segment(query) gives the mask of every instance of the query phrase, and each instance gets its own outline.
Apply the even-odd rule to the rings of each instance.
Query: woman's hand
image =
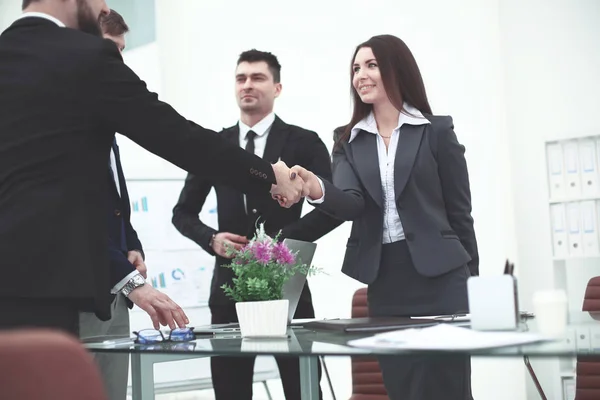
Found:
[[[323,198],[323,193],[320,181],[315,174],[300,166],[296,165],[290,169],[290,180],[301,179],[304,183],[302,193],[302,197],[308,197],[312,200]],[[278,201],[281,206],[285,207],[289,207],[287,199],[274,194],[273,198]]]
[[[296,173],[299,177],[303,179],[305,183],[303,190],[303,195],[313,200],[323,197],[323,193],[320,181],[315,174],[300,166],[296,165],[290,169],[290,173]]]

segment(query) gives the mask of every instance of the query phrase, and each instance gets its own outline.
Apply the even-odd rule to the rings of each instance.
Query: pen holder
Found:
[[[479,276],[475,276],[468,278],[467,283],[469,308],[470,312],[471,328],[475,330],[513,330],[518,327],[519,319],[519,314],[517,286],[516,279],[511,275],[503,274],[505,275],[483,277]]]

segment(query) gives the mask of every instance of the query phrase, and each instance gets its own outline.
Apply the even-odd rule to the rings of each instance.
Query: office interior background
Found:
[[[122,13],[131,28],[124,60],[161,98],[175,107],[181,114],[203,126],[217,130],[235,124],[239,115],[234,96],[234,70],[238,53],[251,48],[273,52],[281,62],[283,91],[274,108],[283,121],[317,131],[331,151],[333,128],[348,122],[351,113],[349,67],[355,46],[373,35],[387,33],[401,37],[411,49],[420,66],[434,114],[452,115],[459,140],[465,145],[472,192],[473,213],[480,254],[481,275],[501,274],[506,257],[515,262],[521,310],[532,310],[532,294],[538,290],[564,286],[568,294],[570,311],[580,311],[588,278],[600,275],[600,254],[565,254],[559,258],[553,250],[552,220],[547,157],[547,142],[600,135],[600,22],[600,2],[596,0],[368,0],[282,2],[275,0],[240,1],[156,0],[108,0],[108,5]],[[165,290],[188,288],[184,302],[193,326],[210,322],[206,301],[213,260],[170,226],[171,210],[183,184],[185,172],[161,160],[120,135],[119,140],[124,171],[132,186],[133,222],[144,241],[151,242],[147,262],[153,284]],[[339,272],[350,225],[346,223],[319,241],[314,263],[327,273],[309,277],[317,318],[350,317],[351,296],[361,285]],[[473,389],[475,399],[534,399],[539,398],[521,359],[473,358]],[[155,373],[163,392],[198,389],[210,373],[207,360],[194,360],[156,366]],[[554,359],[532,359],[532,363],[549,398],[562,399],[560,363]],[[348,399],[351,391],[349,358],[327,357],[327,364],[337,399]],[[0,30],[4,30],[20,14],[20,0],[0,0]],[[149,326],[150,320],[143,313],[132,311],[132,330]],[[597,193],[565,195],[568,200],[600,198]],[[214,206],[208,203],[202,215],[215,223]],[[256,368],[270,372],[276,364],[263,359]],[[278,381],[268,381],[275,396],[283,394]],[[331,398],[324,377],[321,383],[326,398]],[[257,398],[262,395],[260,386],[254,387]]]

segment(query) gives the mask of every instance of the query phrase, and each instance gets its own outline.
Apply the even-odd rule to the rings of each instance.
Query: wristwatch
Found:
[[[128,297],[131,292],[135,289],[147,283],[141,274],[136,274],[127,282],[121,290],[121,293],[127,297]]]

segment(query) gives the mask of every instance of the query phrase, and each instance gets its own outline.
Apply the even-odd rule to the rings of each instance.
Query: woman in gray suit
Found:
[[[471,212],[471,195],[464,148],[457,140],[451,117],[432,115],[419,69],[413,55],[403,41],[391,35],[374,36],[356,48],[351,69],[351,76],[354,110],[350,124],[336,130],[333,157],[333,183],[322,180],[300,166],[292,169],[306,181],[310,201],[322,211],[339,219],[353,221],[342,270],[346,274],[368,285],[369,312],[371,316],[406,316],[452,314],[468,312],[466,281],[469,276],[478,274],[478,253]],[[461,355],[432,357],[415,355],[408,357],[383,357],[379,359],[386,388],[392,400],[471,400],[470,357]]]

